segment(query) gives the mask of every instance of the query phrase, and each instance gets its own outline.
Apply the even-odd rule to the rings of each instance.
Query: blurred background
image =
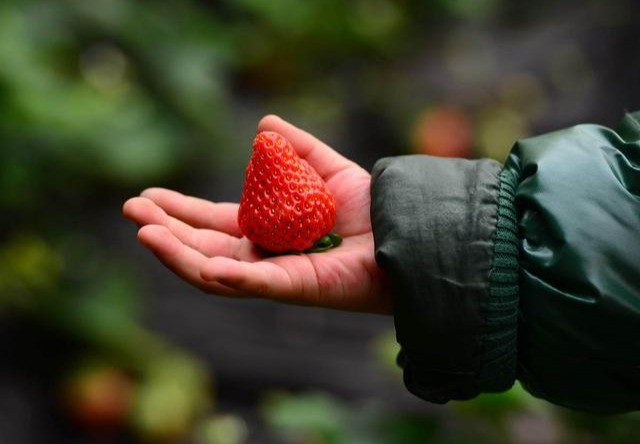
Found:
[[[237,444],[246,443],[348,444],[359,443],[639,443],[640,417],[632,414],[604,418],[571,412],[532,398],[517,386],[508,393],[437,407],[408,395],[393,360],[397,351],[391,318],[206,296],[176,279],[135,242],[136,228],[120,217],[121,203],[147,186],[165,186],[214,200],[238,201],[257,120],[266,113],[276,113],[312,132],[369,169],[378,157],[418,152],[446,156],[505,158],[514,140],[586,121],[614,126],[625,110],[640,109],[640,6],[633,0],[530,1],[518,0],[307,0],[157,0],[3,0],[0,4],[0,443],[157,443]]]

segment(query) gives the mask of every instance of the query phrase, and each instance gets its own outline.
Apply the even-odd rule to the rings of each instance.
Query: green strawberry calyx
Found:
[[[335,233],[329,233],[316,241],[313,246],[303,252],[308,253],[317,253],[326,251],[336,247],[340,245],[342,241],[341,236]]]

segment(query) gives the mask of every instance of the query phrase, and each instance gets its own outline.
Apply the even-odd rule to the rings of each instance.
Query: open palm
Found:
[[[391,300],[386,288],[382,272],[375,263],[373,238],[370,219],[370,174],[358,165],[342,156],[316,138],[275,116],[267,116],[260,121],[258,131],[276,131],[288,139],[301,157],[317,170],[335,196],[337,205],[337,218],[334,230],[344,238],[340,247],[321,253],[287,255],[267,257],[241,233],[237,223],[238,203],[215,203],[181,194],[167,189],[152,188],[127,201],[123,208],[124,215],[139,225],[138,239],[168,267],[182,278],[206,292],[235,297],[259,297],[297,304],[312,305],[349,310],[389,313],[391,309]]]

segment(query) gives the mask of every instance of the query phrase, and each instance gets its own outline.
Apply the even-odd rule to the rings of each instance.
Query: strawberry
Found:
[[[238,213],[238,223],[243,234],[254,243],[271,252],[280,253],[288,251],[304,251],[313,246],[315,242],[327,235],[334,225],[336,217],[336,200],[320,176],[305,160],[300,158],[288,140],[278,133],[265,131],[258,134],[253,142],[253,152],[246,170],[245,184]]]

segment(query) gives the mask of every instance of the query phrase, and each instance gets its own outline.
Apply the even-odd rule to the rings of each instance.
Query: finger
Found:
[[[289,140],[296,151],[303,158],[316,170],[326,182],[337,173],[347,168],[354,166],[352,162],[307,132],[289,123],[277,116],[273,115],[267,115],[261,119],[258,125],[258,131],[274,131],[279,133]]]
[[[175,191],[162,188],[149,188],[141,193],[141,197],[146,197],[154,202],[168,214],[196,228],[205,228],[223,232],[236,237],[242,236],[237,220],[238,204],[232,203],[216,203],[190,196],[187,196]]]
[[[135,197],[126,201],[123,207],[123,213],[125,217],[134,222],[140,226],[151,224],[162,225],[167,225],[169,216],[153,202],[147,198]]]
[[[186,281],[206,292],[209,292],[221,295],[238,297],[243,295],[238,291],[213,280],[206,281],[200,277],[200,270],[207,261],[205,256],[183,244],[169,231],[167,227],[156,225],[146,225],[139,230],[138,235],[139,242],[155,254],[154,255],[169,269]]]
[[[244,294],[252,295],[260,298],[291,302],[304,302],[299,300],[303,294],[302,287],[296,282],[292,278],[284,268],[271,262],[265,261],[250,263],[223,257],[217,257],[209,259],[201,270],[201,278],[207,282],[215,281]]]
[[[256,261],[258,257],[250,243],[241,239],[214,230],[196,229],[181,221],[168,215],[152,201],[146,198],[139,197],[128,200],[124,206],[124,212],[130,219],[134,220],[140,225],[162,225],[168,228],[174,236],[184,244],[200,252],[207,257],[211,257],[221,255],[249,261]]]
[[[149,220],[154,216],[148,214],[148,208],[141,205],[141,198],[136,197],[128,199],[123,205],[122,208],[122,212],[125,218],[136,224],[140,227],[147,224]]]
[[[157,205],[148,199],[143,197],[133,197],[126,201],[122,207],[122,213],[125,217],[141,226],[152,224],[161,225],[165,225],[167,214],[162,211]]]

